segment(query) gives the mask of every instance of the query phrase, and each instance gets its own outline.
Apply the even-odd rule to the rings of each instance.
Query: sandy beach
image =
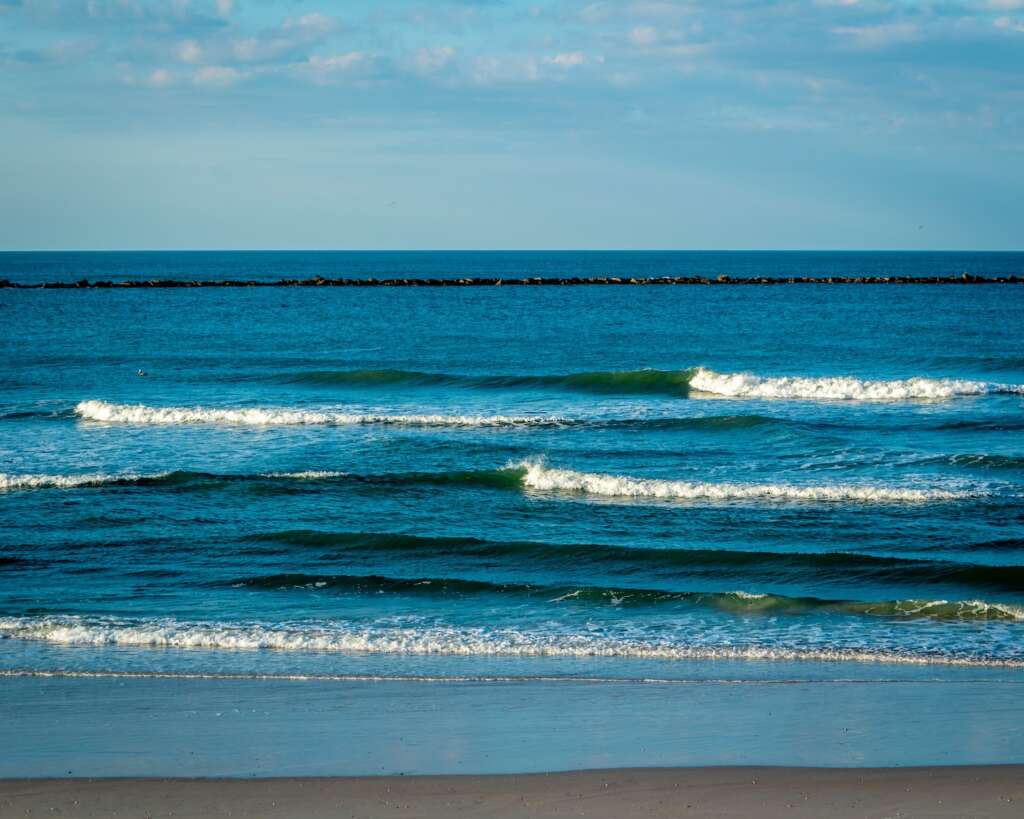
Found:
[[[625,769],[525,775],[258,779],[254,780],[145,779],[0,780],[0,813],[5,816],[56,815],[75,817],[227,817],[436,817],[469,816],[508,817],[753,817],[1019,817],[1024,798],[1024,766],[989,766],[868,769],[748,768]]]

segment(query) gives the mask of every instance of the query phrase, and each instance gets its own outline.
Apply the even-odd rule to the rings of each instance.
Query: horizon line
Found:
[[[438,248],[396,248],[378,247],[356,248],[284,248],[264,247],[236,248],[0,248],[0,254],[21,253],[31,254],[56,253],[978,253],[1005,254],[1024,253],[1024,248],[1008,249],[976,248],[656,248],[500,248],[460,248],[456,247]]]

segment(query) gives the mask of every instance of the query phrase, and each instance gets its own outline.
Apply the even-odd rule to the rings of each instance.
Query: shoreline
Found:
[[[494,286],[707,286],[764,286],[802,284],[830,285],[843,284],[888,285],[959,285],[1024,284],[1024,276],[1015,274],[1008,276],[980,276],[964,273],[958,276],[857,276],[737,277],[722,275],[712,278],[697,276],[627,277],[534,277],[512,278],[480,277],[436,278],[327,278],[320,276],[304,279],[254,280],[231,279],[215,280],[161,279],[112,281],[91,281],[85,278],[74,281],[60,281],[36,283],[19,283],[0,278],[0,289],[104,289],[236,287],[471,287]]]
[[[946,681],[920,685],[890,682],[762,685],[594,683],[574,686],[569,697],[564,682],[471,682],[323,681],[8,677],[0,679],[0,700],[16,704],[0,723],[0,778],[170,777],[175,778],[352,777],[522,774],[569,770],[759,766],[848,768],[873,767],[999,765],[1024,763],[1019,679],[959,679],[962,675],[915,671],[910,677]]]
[[[985,817],[1000,819],[1019,816],[1024,797],[1024,766],[1018,765],[901,768],[810,768],[764,767],[619,768],[535,774],[224,779],[113,778],[109,779],[0,779],[0,815],[46,814],[81,817],[172,815],[178,817],[246,816],[251,817],[419,817],[437,819],[456,816],[523,817],[586,816],[600,818],[681,816],[842,818],[872,816]]]

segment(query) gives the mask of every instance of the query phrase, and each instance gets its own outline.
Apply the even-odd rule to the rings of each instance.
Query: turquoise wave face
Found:
[[[841,678],[868,669],[960,667],[1002,673],[1024,663],[1024,361],[1014,350],[1024,288],[920,288],[553,289],[198,291],[4,291],[0,385],[0,647],[0,670],[346,674],[673,676],[683,664],[732,663],[746,675],[769,675],[783,660]]]

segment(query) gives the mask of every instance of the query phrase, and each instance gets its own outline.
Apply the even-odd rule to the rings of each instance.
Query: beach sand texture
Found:
[[[414,817],[435,818],[467,816],[506,817],[737,817],[807,817],[813,819],[828,817],[1021,817],[1024,804],[1024,766],[882,768],[878,769],[738,768],[622,769],[527,775],[258,779],[248,780],[132,779],[0,780],[0,812],[1,816],[136,817]]]

